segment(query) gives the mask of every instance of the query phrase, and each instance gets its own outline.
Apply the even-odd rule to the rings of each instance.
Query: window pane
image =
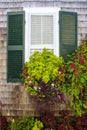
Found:
[[[43,29],[42,27],[43,31],[43,44],[53,44],[53,16],[43,16],[43,24],[42,22]]]
[[[42,44],[40,45],[45,44],[53,44],[53,16],[45,15],[32,15],[31,18],[31,45],[39,45]]]
[[[31,46],[33,44],[38,45],[36,44],[41,44],[41,16],[39,16],[35,15],[37,16],[33,15],[31,17]]]

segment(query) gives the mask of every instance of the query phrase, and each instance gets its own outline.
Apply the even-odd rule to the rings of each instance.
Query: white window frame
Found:
[[[24,8],[25,14],[25,62],[29,60],[30,54],[30,49],[43,49],[44,47],[47,48],[52,49],[54,50],[54,54],[58,56],[59,56],[59,24],[58,26],[59,22],[59,12],[60,8]],[[47,44],[40,45],[36,46],[38,45],[32,45],[31,47],[31,40],[30,35],[31,37],[30,30],[31,30],[30,27],[31,15],[49,15],[51,16],[52,14],[53,18],[53,45],[47,45]]]

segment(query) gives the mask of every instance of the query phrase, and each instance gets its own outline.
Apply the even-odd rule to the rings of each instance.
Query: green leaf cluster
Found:
[[[43,127],[43,123],[39,120],[36,119],[33,127],[32,130],[42,130],[44,126]]]
[[[29,62],[26,63],[26,65],[28,68],[29,75],[32,77],[32,81],[33,79],[33,78],[39,81],[40,80],[41,80],[46,83],[54,81],[55,77],[57,76],[59,67],[62,65],[63,61],[62,57],[57,57],[57,56],[52,53],[54,52],[47,50],[49,49],[44,49],[43,52],[34,51],[36,52],[32,55],[31,56]]]
[[[35,121],[34,117],[31,117],[25,116],[19,119],[13,121],[15,122],[11,122],[11,124],[9,126],[8,130],[14,129],[15,130],[32,130],[32,129],[34,125]]]
[[[81,46],[76,50],[76,53],[71,56],[68,62],[66,62],[66,75],[65,73],[66,82],[64,86],[63,84],[63,88],[62,88],[64,92],[70,96],[70,106],[75,110],[76,114],[77,115],[81,116],[87,108],[86,99],[87,101],[87,41],[83,41]]]
[[[12,129],[17,130],[42,130],[43,126],[44,127],[42,122],[39,120],[34,118],[34,117],[25,116],[19,119],[17,119],[13,122],[11,122],[8,128],[8,130],[14,130]]]
[[[23,70],[22,77],[26,87],[26,90],[32,95],[38,95],[38,91],[40,96],[41,87],[40,84],[42,82],[44,82],[42,83],[46,85],[49,84],[51,85],[48,85],[51,91],[51,87],[53,89],[52,83],[53,85],[56,79],[57,78],[62,80],[63,79],[59,77],[61,76],[58,72],[62,67],[64,63],[64,59],[61,57],[57,57],[56,54],[55,56],[53,52],[45,48],[44,48],[42,52],[36,51],[31,55],[29,61],[25,63]],[[43,96],[45,96],[44,94]]]

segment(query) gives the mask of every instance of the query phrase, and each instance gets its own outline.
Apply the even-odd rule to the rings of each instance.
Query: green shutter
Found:
[[[69,54],[69,55],[73,53],[77,48],[77,14],[78,13],[74,12],[60,11],[59,14],[59,33],[60,31],[59,35],[60,33],[59,40],[60,45],[59,43],[60,47],[60,56],[63,56],[66,61],[67,59],[67,54]]]
[[[20,74],[21,74],[24,61],[24,12],[10,12],[7,14],[8,18],[8,33],[7,38],[8,36],[7,42],[8,40],[7,45],[7,82],[20,82],[21,80]]]

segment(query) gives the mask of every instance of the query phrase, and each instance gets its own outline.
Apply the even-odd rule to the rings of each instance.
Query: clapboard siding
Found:
[[[7,72],[6,66],[7,54],[7,49],[6,51],[7,43],[7,12],[14,11],[22,11],[23,9],[23,7],[59,7],[63,10],[69,11],[73,11],[78,13],[78,43],[79,43],[81,39],[85,37],[87,34],[87,0],[78,0],[78,2],[75,1],[77,0],[0,0],[0,99],[4,105],[3,106],[3,114],[7,115],[8,116],[14,116],[21,115],[27,113],[31,115],[37,115],[36,110],[36,104],[34,100],[29,98],[29,96],[24,90],[24,86],[18,83],[7,83],[7,78],[6,80]],[[55,112],[60,109],[64,109],[66,106],[61,104],[55,107],[54,105],[54,110]]]

